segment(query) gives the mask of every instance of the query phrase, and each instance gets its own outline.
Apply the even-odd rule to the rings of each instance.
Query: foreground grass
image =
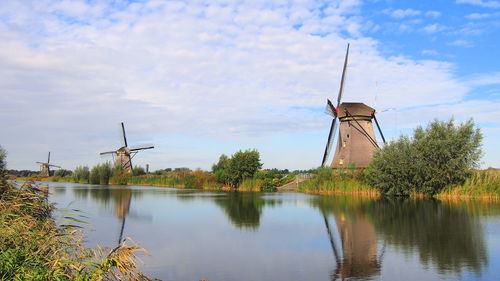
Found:
[[[472,176],[467,179],[462,185],[454,186],[450,186],[443,189],[436,197],[444,199],[463,198],[477,198],[489,200],[500,200],[500,169],[486,169],[488,170],[474,171]]]
[[[54,207],[46,201],[47,190],[28,183],[19,188],[15,188],[8,184],[0,186],[0,221],[2,225],[0,229],[0,280],[150,280],[140,272],[136,263],[136,252],[146,252],[130,240],[124,241],[119,247],[112,249],[101,248],[97,249],[87,249],[82,244],[82,238],[76,224],[79,220],[66,215],[66,225],[58,226],[51,217]]]

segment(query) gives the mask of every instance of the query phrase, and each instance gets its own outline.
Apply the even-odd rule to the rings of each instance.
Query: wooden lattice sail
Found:
[[[115,164],[122,166],[124,170],[131,173],[133,168],[132,163],[132,159],[136,154],[139,150],[154,149],[154,145],[131,148],[132,149],[128,148],[127,140],[123,122],[121,123],[124,146],[119,148],[118,150],[113,151],[109,151],[100,153],[100,155],[104,155],[109,154],[113,155],[115,159]]]

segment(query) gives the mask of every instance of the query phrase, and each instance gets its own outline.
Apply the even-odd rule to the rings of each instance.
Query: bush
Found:
[[[6,160],[5,162],[6,155],[7,155],[5,150],[0,146],[0,187],[1,185],[3,187],[6,183],[6,178],[7,180],[6,173]],[[3,193],[0,189],[0,194]]]
[[[89,168],[86,166],[77,166],[74,171],[72,177],[73,175],[73,178],[74,182],[81,183],[89,183],[89,179],[90,173]]]
[[[145,169],[141,166],[134,166],[133,171],[133,175],[136,176],[144,175],[146,174]]]
[[[99,164],[93,167],[90,173],[89,180],[91,184],[100,184],[105,185],[109,184],[109,182],[112,172],[111,165],[109,162],[105,162],[107,163]]]
[[[412,138],[401,136],[397,141],[391,142],[375,153],[371,162],[366,171],[367,181],[372,185],[386,194],[407,196],[414,192],[432,195],[439,193],[442,189],[449,185],[460,185],[470,176],[473,168],[477,167],[482,154],[481,147],[482,134],[479,129],[475,129],[473,120],[469,120],[457,126],[452,118],[449,122],[432,121],[427,128],[417,127]]]

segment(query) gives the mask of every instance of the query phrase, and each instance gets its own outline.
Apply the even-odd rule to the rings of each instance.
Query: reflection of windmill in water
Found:
[[[45,176],[50,176],[50,167],[54,167],[61,168],[61,167],[56,165],[50,164],[50,153],[49,151],[47,162],[35,162],[39,164],[40,164],[40,175]]]
[[[322,211],[322,213],[336,264],[335,270],[331,274],[332,280],[349,278],[366,279],[379,274],[383,257],[385,245],[382,249],[380,255],[378,255],[377,240],[375,230],[372,224],[363,215],[357,215],[354,217],[345,216],[347,215],[341,211],[340,215],[335,216],[335,220],[340,240],[340,245],[336,244],[334,237],[326,212]]]
[[[323,167],[328,160],[329,154],[334,142],[334,136],[338,118],[340,125],[337,145],[333,160],[330,166],[334,168],[349,167],[349,164],[354,165],[359,168],[366,167],[369,163],[375,150],[379,148],[373,129],[372,120],[374,120],[385,144],[385,140],[375,115],[375,109],[363,103],[351,102],[345,102],[341,103],[349,52],[349,45],[348,43],[343,69],[339,92],[337,100],[337,106],[335,107],[330,100],[327,100],[326,112],[334,118],[331,125],[327,142],[322,162]]]
[[[115,191],[119,192],[117,194],[117,201],[115,207],[115,214],[120,220],[121,218],[121,223],[119,235],[118,240],[118,245],[120,245],[123,237],[124,228],[125,226],[126,218],[128,215],[130,210],[131,200],[131,191],[128,189],[120,189]]]
[[[124,146],[120,147],[117,151],[109,151],[100,153],[100,155],[112,154],[115,159],[115,164],[120,165],[128,172],[132,172],[133,167],[132,164],[132,158],[136,155],[139,150],[145,150],[155,148],[152,145],[132,148],[128,148],[128,146],[125,131],[123,122],[121,122],[122,131]]]

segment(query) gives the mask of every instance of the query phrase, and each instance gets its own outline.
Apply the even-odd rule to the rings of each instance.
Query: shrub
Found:
[[[100,184],[105,185],[109,184],[109,182],[112,172],[111,165],[109,162],[105,162],[107,163],[99,164],[93,167],[90,173],[89,180],[90,184]]]
[[[460,185],[470,176],[473,168],[477,167],[481,156],[481,145],[482,135],[479,129],[475,129],[473,120],[469,120],[462,124],[456,126],[451,118],[447,123],[435,120],[429,124],[427,128],[417,127],[412,138],[402,136],[396,141],[391,142],[375,153],[366,173],[366,178],[369,183],[386,194],[393,195],[409,195],[414,192],[432,195],[439,193],[442,189],[449,185]]]
[[[77,166],[72,176],[73,176],[73,180],[78,183],[89,183],[89,179],[90,173],[89,168],[86,166]]]

